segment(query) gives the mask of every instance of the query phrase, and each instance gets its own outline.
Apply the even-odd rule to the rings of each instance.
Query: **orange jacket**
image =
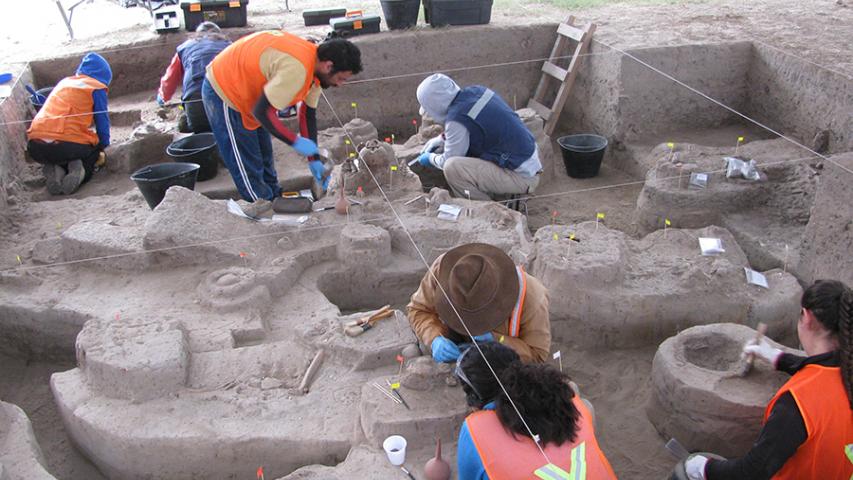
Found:
[[[490,480],[507,480],[538,479],[534,472],[548,463],[533,441],[526,437],[514,437],[503,427],[494,410],[481,410],[468,416],[465,422]],[[584,404],[576,394],[572,401],[581,414],[579,421],[580,428],[574,442],[566,442],[561,445],[548,444],[544,446],[545,453],[553,464],[570,474],[570,478],[580,478],[600,480],[617,479],[609,463],[596,441],[590,413]]]
[[[87,75],[78,74],[74,76],[64,78],[53,89],[46,102],[36,115],[28,131],[28,138],[46,141],[51,140],[93,145],[97,145],[99,141],[98,136],[92,128],[93,122],[93,91],[101,89],[107,89],[107,85]]]
[[[826,367],[809,363],[780,388],[766,408],[764,418],[765,423],[776,401],[784,392],[789,392],[796,402],[804,421],[807,433],[807,439],[772,478],[775,479],[853,479],[853,416],[842,381],[839,367]]]
[[[260,64],[261,56],[266,49],[273,48],[284,52],[298,60],[305,68],[306,74],[301,88],[291,103],[295,104],[304,100],[308,92],[316,81],[314,74],[317,57],[317,45],[292,34],[280,31],[265,31],[255,33],[239,39],[217,55],[211,63],[208,71],[225,98],[241,115],[244,127],[249,130],[257,130],[261,125],[254,117],[252,112],[259,99],[268,80],[263,74]]]

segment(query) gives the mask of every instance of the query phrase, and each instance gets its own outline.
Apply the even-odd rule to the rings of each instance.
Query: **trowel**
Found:
[[[328,181],[335,163],[331,159],[329,150],[325,148],[319,148],[317,156],[324,166],[324,170],[322,178],[322,182],[318,182],[317,179],[312,177],[312,183],[311,190],[314,197],[315,201],[320,199],[324,196],[326,192],[322,184],[328,184]]]
[[[331,174],[334,164],[330,159],[328,149],[320,148],[317,157],[322,161],[324,168],[322,182],[318,182],[316,178],[312,175],[310,188],[313,200],[300,195],[299,192],[283,192],[281,197],[275,198],[273,202],[273,210],[277,213],[287,214],[304,213],[312,212],[313,207],[313,203],[322,198],[325,194],[325,190],[321,184],[328,184],[328,179]]]

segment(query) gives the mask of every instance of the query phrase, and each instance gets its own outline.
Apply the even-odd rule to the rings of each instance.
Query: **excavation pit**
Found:
[[[113,52],[117,80],[110,93],[115,148],[105,169],[72,198],[33,203],[10,250],[22,258],[4,266],[50,267],[50,273],[12,271],[1,276],[3,352],[40,359],[56,346],[76,352],[78,367],[53,376],[53,394],[72,442],[109,477],[218,478],[243,477],[265,464],[268,479],[294,472],[292,478],[359,478],[367,470],[386,473],[379,445],[388,433],[406,433],[414,459],[429,458],[433,435],[441,436],[449,453],[466,411],[460,388],[438,384],[424,390],[402,386],[414,413],[392,404],[371,385],[397,379],[397,355],[416,344],[405,317],[405,306],[429,263],[456,245],[477,240],[498,245],[550,288],[553,349],[592,351],[600,366],[579,352],[573,374],[598,408],[604,449],[622,476],[651,479],[670,469],[668,457],[635,444],[657,444],[654,429],[633,413],[603,387],[631,375],[638,378],[637,404],[655,395],[642,387],[650,374],[650,350],[676,332],[722,320],[746,324],[771,323],[771,336],[791,343],[801,283],[817,274],[850,275],[845,226],[832,206],[850,192],[829,162],[820,171],[788,144],[739,121],[734,114],[660,81],[660,76],[595,42],[583,65],[556,134],[596,131],[611,141],[600,176],[585,182],[566,178],[539,116],[524,107],[539,78],[541,64],[524,61],[549,55],[556,24],[415,31],[360,38],[368,79],[472,64],[460,45],[478,44],[477,63],[517,63],[450,74],[462,84],[487,84],[511,104],[537,139],[543,162],[542,180],[528,218],[495,204],[454,198],[439,190],[423,195],[405,166],[442,128],[417,115],[416,76],[387,79],[380,89],[387,102],[376,102],[376,83],[362,82],[326,92],[332,104],[319,107],[320,145],[331,150],[342,189],[365,205],[351,207],[349,217],[320,211],[299,227],[253,223],[226,214],[223,199],[237,196],[227,171],[192,191],[172,189],[156,212],[150,212],[126,176],[140,166],[167,161],[164,148],[175,139],[176,111],[152,106],[153,87],[173,52],[163,47],[125,59]],[[849,151],[850,86],[800,60],[792,60],[753,42],[735,42],[626,48],[627,52],[804,143],[823,131],[830,153]],[[717,175],[705,192],[677,188],[673,165],[660,165],[667,142],[675,140],[680,162],[708,171],[733,149],[738,134],[748,137],[738,152],[756,158],[768,180],[760,185],[727,184]],[[687,341],[679,357],[687,369],[720,378],[738,368],[739,342],[718,332]],[[721,408],[708,425],[751,422],[771,386],[747,382],[772,374],[759,367],[747,379],[724,378],[714,384],[713,396],[758,396],[747,416]],[[276,166],[284,189],[304,188],[310,180],[303,159],[276,141]],[[745,449],[748,434],[727,425],[682,441],[722,453],[724,433]],[[342,165],[360,147],[400,216],[397,220],[364,170],[347,177]],[[389,303],[397,312],[357,338],[344,335],[345,324]],[[37,85],[55,82],[78,58],[34,62],[29,72]],[[721,236],[728,247],[725,255],[710,258],[697,254],[697,236]],[[309,364],[320,349],[324,359],[307,393],[298,388]],[[744,266],[767,273],[770,290],[743,284]],[[454,223],[435,218],[439,204],[461,205],[464,215]],[[17,199],[45,199],[44,187],[31,177]],[[610,370],[606,349],[630,368]],[[643,181],[647,185],[615,191],[610,185]],[[344,114],[344,129],[332,119],[331,110]],[[652,419],[662,433],[681,431]],[[0,205],[6,206],[7,189],[0,185]],[[407,365],[431,360],[415,356]]]

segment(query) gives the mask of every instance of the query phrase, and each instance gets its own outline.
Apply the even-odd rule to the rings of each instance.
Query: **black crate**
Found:
[[[356,16],[341,18],[332,18],[329,22],[333,30],[348,37],[353,36],[372,33],[379,33],[381,20],[379,15],[366,15],[362,16]]]
[[[326,8],[322,9],[309,9],[303,11],[304,26],[323,25],[328,25],[331,18],[344,17],[348,9],[344,8]]]
[[[491,11],[493,0],[423,0],[424,5],[425,19],[434,27],[449,25],[467,25],[488,24],[490,21]]]
[[[198,25],[205,21],[210,21],[216,23],[220,28],[237,27],[244,27],[247,23],[247,6],[250,0],[201,0],[203,1],[185,2],[180,3],[183,10],[185,27],[187,31],[194,31]]]

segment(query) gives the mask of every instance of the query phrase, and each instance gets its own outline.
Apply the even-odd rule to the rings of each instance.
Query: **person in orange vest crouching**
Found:
[[[723,461],[695,455],[686,460],[685,469],[690,480],[752,479],[817,480],[848,480],[853,478],[853,291],[840,281],[819,280],[805,290],[801,300],[801,314],[797,325],[798,337],[808,357],[802,357],[785,353],[773,347],[765,340],[745,346],[744,353],[750,353],[773,364],[776,369],[792,375],[770,401],[765,410],[764,424],[755,445],[744,457]]]
[[[470,347],[459,356],[455,371],[465,392],[467,404],[477,410],[466,418],[459,433],[457,456],[458,478],[462,480],[511,480],[534,479],[562,480],[577,479],[604,480],[616,478],[608,461],[600,449],[595,435],[592,417],[586,405],[570,386],[568,377],[550,365],[522,363],[514,350],[495,342],[478,342],[478,347]]]
[[[80,186],[91,178],[99,159],[103,159],[103,151],[110,143],[110,123],[108,113],[107,90],[112,78],[111,68],[106,60],[97,53],[87,53],[83,58],[74,76],[63,78],[52,90],[46,101],[33,120],[27,133],[28,141],[27,150],[31,158],[42,165],[49,193],[54,195],[74,193]],[[94,121],[95,130],[91,129]]]
[[[494,340],[504,344],[515,350],[523,361],[543,362],[549,359],[551,344],[548,291],[540,281],[527,273],[499,248],[484,243],[470,243],[457,247],[438,257],[423,278],[417,291],[413,294],[407,307],[410,324],[423,349],[428,348],[436,362],[455,362],[465,345],[473,339],[479,342]]]
[[[326,188],[328,180],[323,163],[318,158],[316,112],[322,88],[337,87],[362,70],[360,49],[345,39],[329,39],[318,45],[302,38],[282,31],[262,31],[240,38],[217,55],[208,66],[202,89],[204,107],[220,152],[242,198],[250,203],[243,212],[256,217],[271,210],[271,202],[281,194],[274,162],[271,135],[293,147],[299,154],[309,158],[309,171]],[[296,105],[300,131],[296,134],[286,127],[278,116],[278,111]]]

